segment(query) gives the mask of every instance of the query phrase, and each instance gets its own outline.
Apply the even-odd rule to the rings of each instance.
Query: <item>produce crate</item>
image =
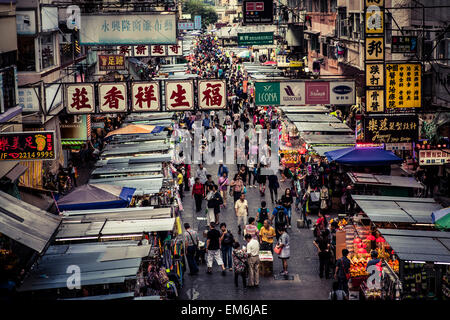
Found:
[[[260,251],[260,256],[259,254],[260,259],[260,263],[259,267],[260,275],[263,277],[269,277],[273,275],[273,256],[271,252],[269,251]]]
[[[367,280],[368,276],[360,276],[356,277],[352,277],[351,280],[352,288],[355,289],[359,289],[361,285],[361,283]]]

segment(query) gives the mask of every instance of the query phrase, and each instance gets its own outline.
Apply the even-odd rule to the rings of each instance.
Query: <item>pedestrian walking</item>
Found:
[[[230,184],[231,189],[233,193],[234,202],[236,202],[240,197],[243,191],[244,187],[244,185],[241,176],[238,174],[236,174]]]
[[[184,179],[183,172],[182,174],[181,169],[179,169],[176,173],[177,181],[176,179],[178,187],[181,201],[183,201],[184,195],[183,185]]]
[[[316,247],[318,249],[319,263],[319,277],[323,279],[324,273],[326,279],[329,279],[329,273],[330,251],[330,244],[328,235],[327,230],[323,230],[320,235],[320,236],[315,239],[313,243]]]
[[[235,286],[238,287],[238,279],[240,275],[242,278],[243,283],[243,287],[246,288],[246,281],[248,270],[248,255],[246,251],[244,249],[240,248],[240,246],[239,242],[234,242],[233,245],[233,250],[232,254],[233,258],[234,276]]]
[[[217,185],[213,185],[211,190],[209,194],[211,195],[208,201],[208,208],[212,208],[214,212],[215,222],[217,225],[219,222],[219,220],[220,208],[223,203],[223,201],[222,196],[221,196]]]
[[[227,166],[222,163],[219,164],[218,173],[218,178],[223,177],[223,174],[226,173],[228,177],[229,171],[229,170]]]
[[[292,208],[293,199],[290,188],[285,189],[285,193],[282,197],[281,201],[287,212],[288,222],[287,228],[291,228],[291,224]]]
[[[249,217],[248,219],[248,223],[245,227],[244,230],[244,236],[248,234],[249,234],[253,237],[251,238],[259,241],[258,237],[259,237],[258,233],[258,229],[256,225],[256,221],[255,218],[251,217]]]
[[[196,178],[199,178],[200,182],[200,183],[204,185],[206,183],[207,179],[208,172],[206,168],[204,168],[203,164],[199,164],[199,167],[196,172]]]
[[[242,230],[241,225],[244,226],[246,219],[247,221],[248,213],[248,203],[246,199],[244,194],[241,194],[240,198],[235,202],[235,213],[237,217],[238,230],[238,234],[241,234]]]
[[[328,300],[348,300],[348,298],[349,298],[347,293],[341,289],[339,289],[339,282],[335,281],[332,286],[332,291],[330,292]]]
[[[264,165],[260,164],[258,165],[257,174],[259,186],[259,189],[261,197],[262,197],[265,195],[265,191],[266,187],[267,177],[263,169],[264,169]]]
[[[263,225],[265,220],[269,219],[269,215],[268,217],[269,212],[268,208],[266,206],[266,201],[262,201],[261,203],[261,207],[257,210],[256,218],[258,231],[259,230],[261,229]]]
[[[207,234],[206,252],[207,254],[207,273],[212,275],[212,268],[214,259],[218,265],[222,268],[222,275],[226,275],[225,269],[220,250],[220,237],[221,235],[219,231],[215,229],[215,223],[211,221],[210,225],[210,229]]]
[[[197,232],[193,230],[191,230],[189,223],[185,223],[184,225],[185,231],[184,235],[186,256],[188,263],[190,273],[188,274],[193,275],[198,274],[199,270],[195,258],[196,260],[196,255],[198,250],[199,238]]]
[[[274,223],[276,234],[277,241],[280,238],[281,234],[281,229],[286,228],[287,226],[287,212],[285,208],[282,204],[281,200],[277,201],[277,205],[273,210],[271,219],[274,220]]]
[[[248,287],[257,287],[259,284],[259,266],[260,262],[259,255],[259,243],[257,240],[253,239],[251,235],[249,234],[244,236],[247,243],[247,248],[246,248],[248,255]]]
[[[289,259],[290,255],[290,238],[286,231],[286,227],[282,227],[279,229],[280,235],[280,239],[279,237],[277,245],[281,250],[282,251],[278,254],[278,258],[281,259],[282,263],[283,270],[280,274],[286,276],[288,275],[288,264],[287,260]]]
[[[226,224],[221,222],[220,227],[221,231],[221,235],[220,239],[221,245],[222,258],[224,263],[225,269],[230,269],[228,270],[232,271],[232,246],[235,241],[234,238],[233,234],[228,230]]]
[[[197,213],[201,211],[202,203],[202,201],[205,196],[205,190],[204,185],[200,183],[200,179],[199,178],[195,178],[195,182],[192,189],[192,196],[193,196],[195,200],[196,210]]]
[[[260,229],[259,233],[260,245],[260,249],[265,251],[270,250],[273,254],[273,248],[274,238],[276,237],[276,233],[274,228],[270,225],[270,221],[267,218],[264,222],[263,227]]]
[[[336,265],[334,277],[338,282],[338,288],[342,290],[349,296],[348,282],[350,278],[350,267],[351,263],[349,259],[347,257],[349,253],[348,249],[343,249],[342,252],[342,258],[337,260]]]
[[[280,186],[277,175],[275,173],[268,176],[268,185],[272,202],[273,205],[278,199],[278,190],[280,187]]]
[[[218,180],[219,190],[221,195],[223,199],[223,206],[226,207],[227,203],[227,198],[228,186],[230,183],[229,184],[228,174],[227,172],[223,172],[221,177]]]

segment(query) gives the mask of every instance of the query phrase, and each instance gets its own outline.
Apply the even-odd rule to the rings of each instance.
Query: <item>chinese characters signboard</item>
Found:
[[[270,45],[274,43],[274,33],[272,32],[262,32],[260,33],[238,33],[238,45],[241,46],[266,45]]]
[[[243,25],[250,24],[273,24],[273,1],[271,0],[251,1],[247,1],[243,0]]]
[[[55,142],[54,131],[31,131],[29,132],[1,133],[0,136],[0,160],[55,160]]]
[[[408,63],[410,64],[386,64],[386,102],[387,108],[416,108],[421,107],[421,64]]]
[[[217,109],[226,109],[226,87],[225,80],[199,80],[198,85],[198,93],[199,97],[198,102],[199,108],[200,110]]]
[[[99,15],[82,15],[81,19],[80,45],[106,45],[161,44],[176,44],[176,18],[175,13],[168,13],[162,14],[141,12],[137,15],[129,14],[115,15],[111,14]]]
[[[410,143],[418,141],[418,116],[408,116],[404,115],[402,116],[369,116],[364,118],[364,136],[366,142],[383,143]]]
[[[98,55],[99,69],[101,71],[120,70],[124,70],[125,68],[125,61],[124,56],[125,55],[122,54],[118,55]]]
[[[100,83],[98,87],[99,104],[100,112],[107,113],[112,113],[127,112],[127,90],[126,83],[120,83],[106,84]]]
[[[449,164],[450,162],[450,149],[446,149],[442,150],[420,150],[419,153],[419,164],[420,166],[427,165],[440,165]]]
[[[132,111],[135,112],[156,111],[160,111],[160,98],[159,91],[160,91],[158,82],[142,82],[137,83],[132,83]]]
[[[95,106],[94,85],[92,84],[81,83],[77,84],[67,84],[65,92],[66,96],[65,100],[67,113],[72,114],[80,114],[95,113]]]
[[[34,112],[39,111],[39,107],[40,103],[39,101],[40,91],[40,87],[35,87],[33,88],[18,88],[18,105],[21,106],[23,111],[26,112]]]
[[[178,43],[171,45],[154,45],[146,46],[148,45],[128,46],[118,46],[116,49],[119,53],[127,57],[151,57],[174,56],[179,56],[183,54],[182,41],[178,41]]]
[[[150,49],[151,56],[166,56],[166,46],[160,45],[152,45],[151,44]]]
[[[201,20],[202,20],[201,16],[198,15],[194,17],[194,29],[199,30],[201,29],[201,24],[202,26]]]
[[[181,30],[194,30],[194,22],[190,21],[186,22],[178,22],[178,29]]]
[[[365,83],[366,87],[366,101],[365,112],[368,113],[384,112],[385,108],[384,91],[385,86],[384,71],[385,50],[384,21],[384,0],[365,0],[364,14],[365,20],[364,24],[365,28],[365,67],[366,79]]]
[[[194,89],[192,81],[166,81],[165,92],[165,103],[167,111],[171,111],[194,110]]]
[[[417,52],[417,36],[392,36],[391,51],[391,53],[413,53]]]

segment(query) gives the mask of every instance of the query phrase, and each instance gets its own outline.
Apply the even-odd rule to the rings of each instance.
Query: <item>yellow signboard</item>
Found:
[[[373,5],[368,7],[367,8],[365,24],[366,32],[368,34],[383,34],[384,32],[384,14],[380,9],[378,6]]]
[[[377,61],[384,60],[384,38],[382,37],[373,37],[369,38],[366,38],[365,41],[366,61]]]
[[[303,65],[303,61],[290,61],[289,63],[289,67],[302,67]]]
[[[384,112],[384,90],[366,90],[366,111],[367,113],[380,112]]]
[[[417,108],[421,107],[421,76],[422,72],[421,65],[416,63],[403,64],[395,63],[386,64],[386,102],[387,108]]]
[[[366,85],[367,87],[376,86],[384,86],[384,64],[380,63],[370,63],[366,64]]]

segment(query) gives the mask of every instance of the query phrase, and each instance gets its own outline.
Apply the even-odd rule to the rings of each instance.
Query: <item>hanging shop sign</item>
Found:
[[[289,106],[290,105],[302,105],[306,104],[305,99],[305,82],[280,82],[280,104]]]
[[[384,0],[365,0],[364,5],[364,25],[365,29],[364,36],[365,55],[366,93],[366,104],[365,113],[381,113],[385,111],[384,88],[385,83],[384,74],[385,46],[384,13]]]
[[[243,25],[256,24],[273,24],[273,0],[251,1],[247,1],[243,0]]]
[[[303,61],[289,61],[289,67],[294,68],[298,68],[303,67]]]
[[[421,64],[417,63],[409,63],[405,64],[399,63],[386,64],[386,81],[387,85],[386,90],[386,102],[387,108],[417,108],[421,107],[421,74],[422,76]]]
[[[255,82],[255,105],[280,105],[280,82]]]
[[[290,63],[287,57],[287,55],[277,55],[276,59],[277,63],[277,67],[289,67],[290,65]]]
[[[223,47],[233,47],[238,46],[238,44],[237,37],[232,37],[228,38],[224,38],[220,39]]]
[[[150,50],[149,46],[143,45],[139,45],[137,46],[133,46],[133,56],[136,57],[146,57],[150,56]]]
[[[200,110],[217,109],[226,109],[226,84],[225,80],[198,80],[198,105]]]
[[[166,51],[168,56],[180,56],[183,54],[182,45],[182,41],[179,41],[178,44],[174,45],[168,45]]]
[[[149,45],[127,46],[118,46],[115,50],[126,57],[153,57],[176,56],[181,56],[183,53],[183,49],[182,42],[180,39],[177,44],[171,45]]]
[[[202,17],[199,15],[195,16],[194,17],[194,28],[195,30],[199,30],[201,29],[202,21]]]
[[[347,104],[356,104],[356,98],[355,81],[343,81],[341,82],[330,82],[330,104],[338,105]]]
[[[22,11],[17,10],[16,13],[16,18],[17,34],[22,35],[32,35],[36,34],[36,12],[33,10],[28,10]]]
[[[181,30],[194,30],[194,22],[190,21],[186,21],[188,22],[178,22],[178,29]]]
[[[188,80],[189,81],[165,81],[165,105],[167,111],[177,111],[194,110],[194,87],[192,81]]]
[[[417,36],[392,36],[391,47],[391,53],[416,53],[417,51]]]
[[[31,131],[28,132],[0,133],[0,160],[55,160],[55,131]]]
[[[68,140],[81,140],[86,141],[88,137],[87,122],[87,115],[67,115],[63,116],[60,116],[60,123],[61,139]]]
[[[105,113],[118,113],[127,111],[127,87],[126,83],[112,83],[114,84],[99,83],[98,88],[99,106],[100,112]]]
[[[123,70],[125,69],[125,56],[122,54],[117,54],[119,55],[113,54],[115,55],[98,55],[99,69],[101,71]]]
[[[238,33],[238,45],[241,46],[267,45],[272,45],[274,42],[274,33],[272,32],[261,32],[259,33]]]
[[[95,113],[95,104],[94,85],[86,83],[79,83],[75,84],[67,84],[65,87],[65,99],[66,109],[67,113],[72,114],[82,114]]]
[[[176,16],[175,12],[163,12],[165,14],[144,12],[140,12],[137,14],[124,14],[118,15],[112,14],[90,15],[83,14],[81,17],[80,31],[80,45],[122,45],[153,44],[177,44],[177,39]]]
[[[322,104],[329,104],[330,102],[330,86],[329,82],[321,81],[319,82],[311,81],[306,83],[305,87],[306,91],[306,95],[305,100],[306,104],[315,104],[313,105]]]
[[[159,93],[160,91],[159,82],[144,82],[132,83],[131,87],[132,89],[132,112],[160,111],[160,97]]]
[[[364,138],[365,142],[382,143],[410,143],[418,141],[418,117],[415,115],[408,115],[394,116],[388,115],[390,116],[366,116],[364,119]]]
[[[419,153],[419,164],[420,166],[427,165],[440,165],[449,164],[450,162],[450,149],[446,149],[442,150],[420,150]]]
[[[41,94],[40,93],[40,86],[37,87],[27,88],[18,88],[18,105],[23,108],[22,109],[23,112],[38,112],[40,109],[40,102],[39,98]]]

